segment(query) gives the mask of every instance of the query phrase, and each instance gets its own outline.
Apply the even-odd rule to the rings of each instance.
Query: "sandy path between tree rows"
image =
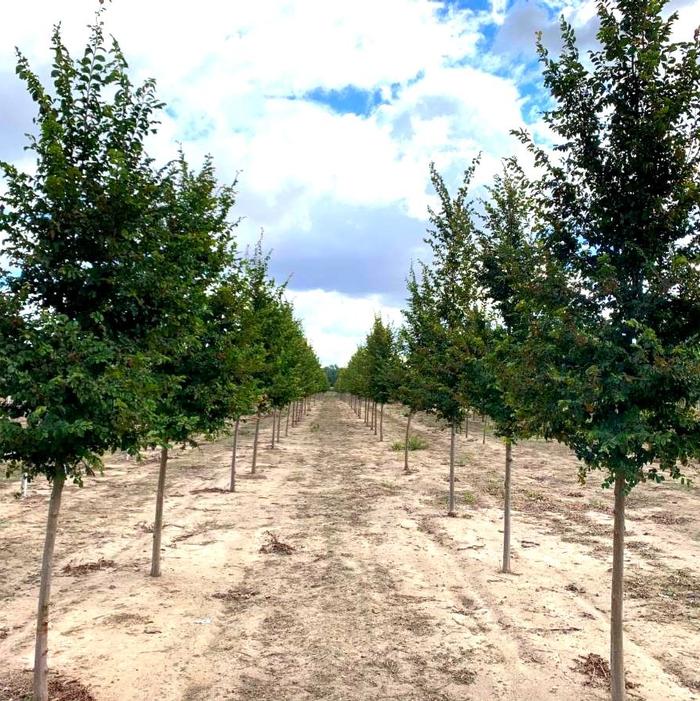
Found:
[[[387,409],[385,442],[380,444],[346,404],[328,394],[273,452],[268,447],[269,423],[264,424],[259,478],[241,477],[237,494],[204,491],[228,486],[229,438],[175,454],[167,485],[162,578],[148,578],[157,460],[155,454],[139,465],[114,457],[108,460],[105,475],[66,490],[57,548],[50,640],[50,666],[87,685],[98,701],[308,700],[392,699],[430,701],[512,699],[573,701],[608,698],[605,690],[576,670],[578,657],[594,653],[607,657],[611,520],[611,497],[594,483],[582,488],[576,481],[576,461],[560,446],[531,441],[514,449],[513,576],[499,574],[503,445],[490,435],[483,446],[480,433],[458,439],[458,519],[445,517],[448,436],[429,416],[414,419],[415,432],[428,440],[429,449],[412,453],[412,474],[402,475],[403,455],[390,447],[403,436],[404,420],[398,407]],[[628,528],[627,655],[631,699],[661,700],[700,699],[700,525],[697,488],[642,485],[631,499]],[[0,483],[0,658],[8,671],[31,666],[35,604],[48,489],[39,481],[24,502],[14,498],[16,483]],[[244,430],[239,470],[248,473],[252,426]],[[294,549],[288,554],[261,551],[271,534]],[[62,573],[65,567],[99,562],[105,560],[101,569]]]

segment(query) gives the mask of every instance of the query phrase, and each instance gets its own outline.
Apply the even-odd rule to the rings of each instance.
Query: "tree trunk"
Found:
[[[27,474],[23,472],[21,478],[20,490],[20,494],[21,498],[26,498],[28,494],[28,486],[29,482]]]
[[[152,560],[150,576],[158,578],[161,574],[160,566],[161,546],[161,540],[163,524],[163,515],[165,484],[168,456],[168,448],[162,447],[161,453],[157,492],[156,507],[153,535]]]
[[[407,473],[409,472],[408,456],[409,448],[410,428],[413,412],[410,410],[407,419],[406,431],[405,435],[404,458],[404,472]]]
[[[469,432],[469,414],[467,413],[465,417],[465,429],[464,427],[465,438],[468,438]]]
[[[251,474],[256,474],[257,458],[257,451],[259,434],[260,420],[260,416],[259,412],[256,416],[256,421],[254,437],[253,448],[252,462],[251,469]]]
[[[273,410],[272,415],[272,428],[271,445],[271,449],[273,449],[273,451],[275,447],[276,429],[276,412],[277,411]]]
[[[623,604],[624,582],[624,547],[625,525],[625,480],[624,473],[620,473],[616,476],[615,485],[615,497],[613,551],[612,589],[611,596],[611,644],[610,659],[611,681],[611,693],[612,701],[625,701],[626,696],[624,666],[623,643]]]
[[[288,435],[290,419],[291,409],[291,404],[287,406],[286,426],[285,429],[285,437],[289,436]]]
[[[65,475],[55,475],[50,498],[41,571],[40,589],[38,605],[35,650],[33,688],[35,701],[48,701],[48,666],[47,661],[50,596],[52,576],[53,558],[62,493],[65,480]]]
[[[383,419],[384,405],[382,402],[380,411],[379,432],[379,438],[380,442],[383,442]]]
[[[278,445],[280,443],[281,435],[281,427],[282,413],[283,409],[278,410],[277,427],[277,441]]]
[[[483,430],[482,437],[482,444],[485,444],[486,440],[486,416],[482,415]]]
[[[503,549],[503,560],[502,571],[505,573],[511,573],[510,556],[511,524],[511,478],[512,456],[512,442],[510,438],[506,438],[505,447],[505,469],[504,492],[504,526]]]
[[[240,418],[237,418],[235,423],[233,436],[232,449],[231,471],[230,476],[230,484],[229,491],[235,492],[236,476],[236,463],[237,441],[239,428]]]
[[[454,422],[451,425],[450,459],[449,470],[449,499],[448,516],[452,517],[456,516],[455,505],[455,440],[456,430]]]

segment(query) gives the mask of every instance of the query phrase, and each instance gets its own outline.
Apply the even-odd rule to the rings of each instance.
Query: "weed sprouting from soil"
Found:
[[[409,436],[408,445],[408,450],[410,451],[423,450],[429,448],[429,443],[424,439],[416,435]],[[405,441],[397,441],[392,444],[391,449],[396,452],[403,451],[405,447]]]

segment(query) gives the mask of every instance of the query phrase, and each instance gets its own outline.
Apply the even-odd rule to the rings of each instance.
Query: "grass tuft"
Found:
[[[426,440],[416,435],[409,436],[408,445],[408,451],[422,450],[428,448],[429,444]],[[405,446],[404,441],[397,441],[392,444],[391,449],[396,452],[403,451]]]

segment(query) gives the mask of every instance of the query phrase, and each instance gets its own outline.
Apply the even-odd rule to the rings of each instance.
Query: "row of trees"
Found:
[[[282,408],[293,404],[296,418],[306,397],[327,387],[326,378],[280,288],[268,276],[268,260],[259,246],[248,256],[237,253],[231,216],[236,186],[218,185],[211,159],[193,171],[181,151],[171,162],[157,167],[145,145],[157,128],[160,108],[152,80],[135,87],[129,79],[126,61],[116,41],[106,42],[99,13],[83,55],[71,57],[57,27],[52,38],[52,86],[46,88],[20,53],[16,69],[38,109],[27,149],[36,156],[35,168],[25,173],[8,163],[1,162],[0,229],[6,268],[0,271],[0,458],[9,472],[20,471],[30,480],[42,475],[52,484],[42,565],[34,669],[34,699],[46,701],[49,606],[53,555],[64,483],[69,480],[79,484],[102,468],[101,455],[119,450],[135,455],[147,447],[161,450],[151,574],[160,575],[160,542],[169,449],[217,435],[244,416],[272,412],[278,422]],[[230,488],[235,490],[235,431]]]
[[[671,42],[674,17],[663,18],[663,2],[621,0],[598,3],[600,48],[580,57],[572,27],[562,21],[563,49],[556,59],[538,42],[538,50],[552,107],[542,115],[555,140],[550,148],[539,145],[524,130],[515,134],[533,156],[535,176],[529,179],[516,161],[509,159],[481,199],[471,195],[475,160],[453,197],[435,168],[430,173],[441,207],[430,212],[432,261],[409,275],[405,323],[394,339],[391,397],[406,404],[410,414],[419,410],[435,413],[451,427],[450,513],[454,512],[454,434],[468,406],[490,417],[505,446],[505,482],[503,572],[510,571],[510,515],[511,447],[518,439],[535,434],[566,443],[580,459],[580,478],[602,469],[604,487],[615,487],[611,613],[611,690],[614,701],[625,699],[622,622],[625,500],[630,490],[640,482],[682,477],[682,466],[700,455],[700,138],[700,40]],[[386,378],[373,363],[370,341],[378,327],[340,375],[337,388],[378,402],[387,401],[378,388]]]

